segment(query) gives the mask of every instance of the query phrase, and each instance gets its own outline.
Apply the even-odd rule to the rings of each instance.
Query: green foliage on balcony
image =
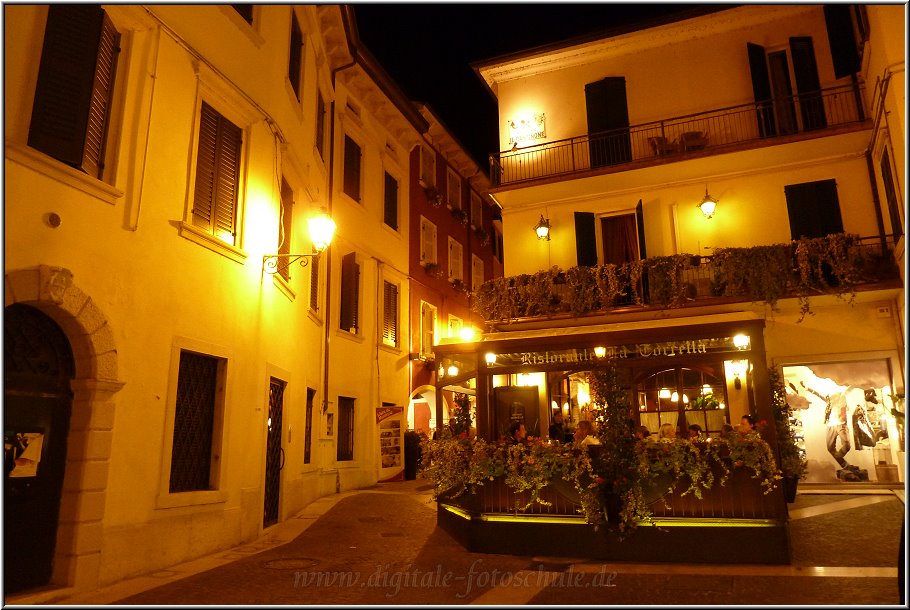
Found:
[[[798,298],[800,306],[800,321],[811,312],[809,302],[811,296],[827,294],[840,297],[852,302],[857,286],[896,277],[894,262],[889,252],[879,247],[865,247],[857,235],[841,233],[819,238],[807,238],[785,243],[742,248],[718,248],[711,257],[682,254],[649,258],[619,265],[578,266],[565,270],[556,267],[533,274],[524,274],[487,281],[473,295],[473,308],[488,321],[507,321],[522,318],[570,314],[576,316],[608,311],[623,306],[642,306],[665,309],[685,306],[702,297],[725,297],[737,300],[766,303],[773,308],[781,298]],[[708,285],[710,293],[706,294],[698,288],[699,280]]]

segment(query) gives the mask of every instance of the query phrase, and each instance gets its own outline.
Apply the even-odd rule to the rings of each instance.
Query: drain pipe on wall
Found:
[[[322,416],[327,413],[329,406],[329,360],[331,329],[331,294],[332,260],[331,253],[332,249],[331,244],[324,252],[326,259],[325,301],[324,324],[323,366],[323,387]],[[334,194],[335,140],[335,131],[337,96],[337,73],[356,65],[356,60],[352,61],[332,70],[331,77],[333,92],[331,107],[330,140],[328,166],[329,167],[327,201],[327,214],[331,217]]]

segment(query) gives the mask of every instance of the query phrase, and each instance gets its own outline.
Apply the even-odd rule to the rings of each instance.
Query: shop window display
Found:
[[[903,428],[898,426],[898,417],[902,417],[904,401],[896,401],[892,391],[890,368],[886,360],[862,361],[783,366],[788,405],[793,409],[792,425],[808,459],[807,483],[841,482],[846,484],[872,481],[886,483],[902,481],[903,474],[898,465],[904,462]]]

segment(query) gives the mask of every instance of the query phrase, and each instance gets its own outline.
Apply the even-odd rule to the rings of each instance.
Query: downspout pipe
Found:
[[[323,389],[322,414],[325,415],[329,407],[329,363],[331,328],[331,296],[332,260],[331,253],[332,249],[331,244],[324,252],[326,260],[325,301],[324,323],[323,370]],[[354,60],[332,70],[331,75],[333,94],[331,106],[330,138],[328,165],[328,180],[327,213],[331,217],[334,195],[335,137],[337,82],[337,74],[343,70],[350,68],[357,64]]]

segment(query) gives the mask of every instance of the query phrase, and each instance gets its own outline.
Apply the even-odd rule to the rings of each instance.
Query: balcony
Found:
[[[496,279],[484,283],[473,295],[473,307],[489,322],[508,322],[531,318],[575,317],[593,314],[703,306],[731,302],[764,302],[773,307],[780,298],[798,298],[803,316],[809,312],[809,297],[827,294],[846,296],[861,290],[901,287],[902,279],[894,258],[894,242],[890,235],[862,238],[854,235],[837,234],[821,238],[803,239],[787,243],[753,247],[716,249],[710,257],[681,254],[649,258],[620,265],[609,264],[563,270],[556,268],[540,272]]]
[[[738,150],[746,146],[764,146],[835,133],[839,130],[854,128],[865,121],[861,88],[850,85],[826,89],[813,93],[724,108],[647,123],[601,133],[585,135],[501,152],[490,156],[490,174],[494,188],[557,177],[567,178],[600,170],[629,165],[649,165]]]

